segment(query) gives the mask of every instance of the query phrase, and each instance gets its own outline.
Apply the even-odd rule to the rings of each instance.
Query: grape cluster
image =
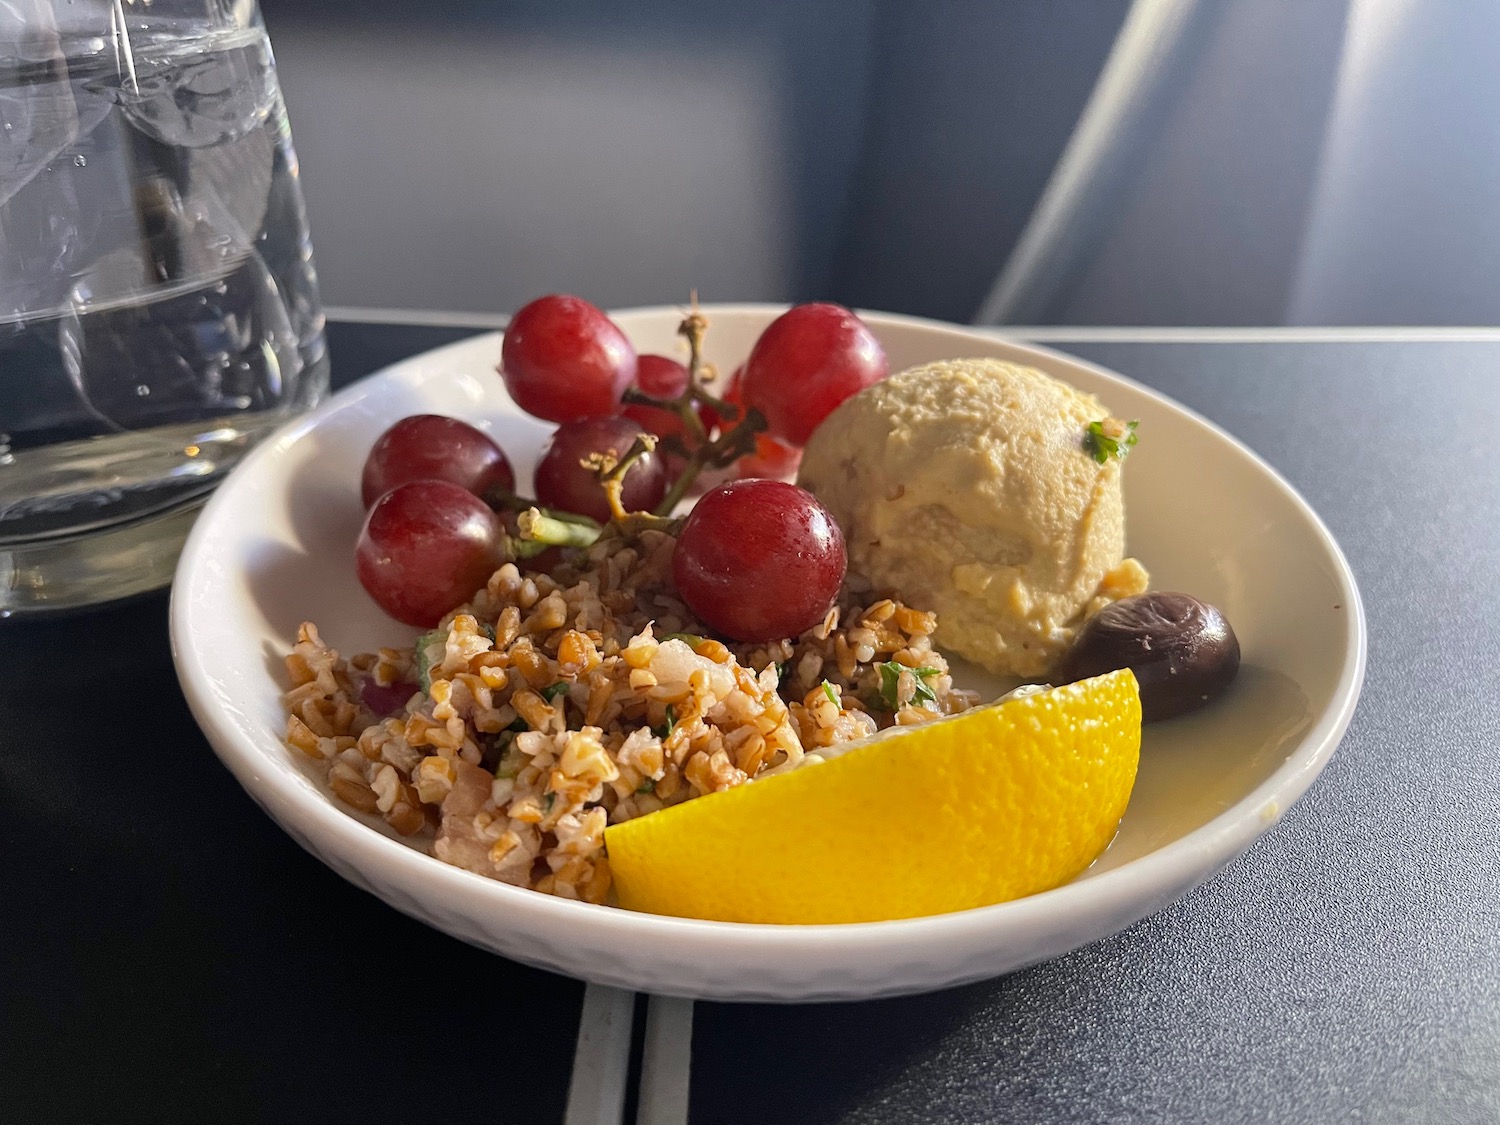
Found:
[[[683,325],[693,355],[688,366],[666,356],[637,354],[625,335],[600,309],[577,297],[551,294],[517,311],[503,339],[500,372],[512,400],[533,416],[558,424],[534,471],[535,502],[514,496],[515,474],[505,454],[487,435],[463,421],[429,414],[401,419],[376,441],[364,468],[361,491],[368,513],[355,553],[360,582],[384,610],[403,622],[427,629],[468,598],[507,557],[536,555],[543,544],[585,545],[603,524],[653,518],[678,535],[673,574],[684,602],[706,625],[738,641],[768,641],[792,636],[818,623],[833,603],[845,575],[846,555],[841,530],[814,496],[778,479],[795,471],[806,439],[842,401],[885,376],[886,360],[878,340],[852,312],[826,302],[796,306],[771,323],[716,398],[706,390],[698,353],[706,321],[694,311]],[[706,491],[685,521],[670,521],[671,511],[702,469],[722,467],[739,478]]]

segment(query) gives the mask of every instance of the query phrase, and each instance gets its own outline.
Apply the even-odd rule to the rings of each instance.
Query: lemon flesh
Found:
[[[636,911],[723,921],[792,924],[863,922],[930,915],[998,903],[1051,889],[1079,875],[1107,848],[1126,809],[1138,767],[1141,726],[1138,687],[1132,672],[1124,670],[918,726],[883,732],[833,759],[701,798],[607,828],[606,847],[620,905]]]

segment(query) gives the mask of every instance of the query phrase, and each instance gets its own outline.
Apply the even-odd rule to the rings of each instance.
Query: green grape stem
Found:
[[[529,543],[540,544],[542,549],[553,546],[562,547],[588,547],[598,539],[600,532],[598,525],[588,526],[575,522],[556,518],[533,506],[519,513],[517,520],[518,535],[523,544]]]
[[[544,507],[534,499],[517,495],[503,490],[496,489],[487,492],[484,498],[492,508],[498,511],[522,512],[528,509],[534,509],[546,516],[558,521],[577,524],[598,531],[601,527],[596,521],[585,515]]]

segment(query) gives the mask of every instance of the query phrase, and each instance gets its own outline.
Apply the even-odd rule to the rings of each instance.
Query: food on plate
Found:
[[[610,826],[604,835],[621,906],[655,913],[751,923],[846,923],[918,916],[983,906],[1051,889],[1075,877],[1097,858],[1114,836],[1132,791],[1140,744],[1140,709],[1133,675],[1125,670],[921,725],[895,728],[836,749],[831,760],[774,776],[714,797]]]
[[[779,480],[753,479],[731,482],[705,493],[683,523],[673,558],[674,581],[681,598],[698,617],[716,631],[737,641],[770,641],[799,634],[821,622],[832,607],[846,576],[847,560],[842,533],[825,508],[809,492]]]
[[[380,497],[368,512],[355,549],[355,569],[360,582],[387,614],[409,625],[430,628],[485,580],[506,558],[505,538],[499,518],[489,506],[468,490],[445,480],[420,480],[398,486]]]
[[[1060,658],[1087,617],[1113,600],[1145,591],[1148,576],[1137,560],[1125,558],[1121,467],[1135,430],[1115,420],[1098,400],[1036,370],[993,359],[958,359],[909,368],[846,399],[816,431],[805,448],[798,479],[825,504],[845,533],[851,567],[882,588],[892,588],[939,613],[942,646],[997,673],[1040,678]]]
[[[538,500],[548,507],[583,515],[602,523],[611,519],[611,508],[605,492],[601,489],[597,471],[589,466],[590,458],[600,454],[618,460],[626,455],[644,431],[637,421],[623,416],[601,416],[560,424],[542,451],[535,470],[534,482]],[[649,511],[661,502],[669,487],[668,472],[664,457],[654,450],[640,452],[623,476],[620,501],[628,511]]]
[[[309,622],[288,659],[287,744],[325,764],[335,796],[358,811],[376,814],[402,834],[431,833],[433,854],[449,863],[513,884],[595,902],[605,901],[610,879],[604,848],[604,827],[738,785],[821,748],[965,710],[977,698],[953,687],[946,660],[931,645],[934,617],[850,580],[822,621],[798,636],[765,643],[729,644],[714,638],[677,595],[672,580],[673,535],[648,528],[629,541],[602,539],[549,574],[525,574],[512,562],[498,568],[459,611],[411,647],[392,647],[344,661]],[[379,689],[375,701],[403,700],[390,714],[373,713],[366,684]]]
[[[1236,675],[1240,661],[1240,648],[1236,635],[1220,610],[1191,596],[1174,592],[1154,592],[1118,600],[1089,619],[1054,674],[1059,684],[1089,678],[1109,669],[1130,668],[1139,682],[1142,710],[1147,722],[1173,717],[1202,707],[1225,690]]]
[[[379,497],[399,485],[425,479],[445,479],[483,498],[496,490],[507,493],[515,489],[514,471],[506,455],[488,435],[461,420],[438,415],[424,414],[402,418],[381,435],[368,455],[361,480],[361,496],[367,510]]]
[[[888,364],[881,344],[858,317],[839,305],[812,302],[794,307],[774,320],[757,340],[744,366],[743,391],[746,403],[764,414],[770,434],[794,446],[804,446],[820,423],[846,398],[886,377]]]
[[[533,301],[514,314],[504,336],[500,371],[511,398],[526,412],[554,423],[620,412],[622,396],[637,375],[637,354],[623,332],[597,307],[573,295],[549,295]]]
[[[361,483],[369,511],[354,554],[357,577],[386,613],[428,631],[414,641],[343,659],[307,621],[288,659],[287,744],[322,763],[336,798],[406,836],[428,836],[437,858],[504,882],[585,901],[630,907],[699,917],[781,922],[849,921],[951,911],[1044,890],[1079,874],[1111,840],[1134,783],[1143,704],[1150,715],[1220,691],[1238,662],[1232,632],[1213,608],[1142,593],[1147,574],[1124,554],[1120,464],[1136,441],[1135,424],[1114,420],[1097,400],[1033,370],[984,359],[929,364],[885,379],[885,355],[862,321],[837,305],[797,306],[768,325],[743,367],[722,384],[702,354],[707,321],[695,306],[681,321],[687,362],[636,352],[602,312],[577,298],[552,295],[517,312],[502,347],[502,377],[520,407],[557,425],[534,470],[535,499],[519,496],[507,456],[482,432],[458,420],[423,415],[395,423],[374,445]],[[935,639],[997,672],[1080,681],[980,708],[978,695],[958,688]],[[748,477],[708,488],[685,516],[679,505],[710,473]],[[802,458],[802,487],[767,477],[789,473]]]

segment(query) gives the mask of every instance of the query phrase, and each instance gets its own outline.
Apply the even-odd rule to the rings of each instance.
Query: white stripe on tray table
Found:
[[[629,991],[588,983],[585,991],[564,1120],[565,1125],[622,1125],[629,1065],[635,994]]]
[[[688,1125],[693,1023],[693,1000],[652,995],[646,1017],[636,1120],[635,1125]]]

